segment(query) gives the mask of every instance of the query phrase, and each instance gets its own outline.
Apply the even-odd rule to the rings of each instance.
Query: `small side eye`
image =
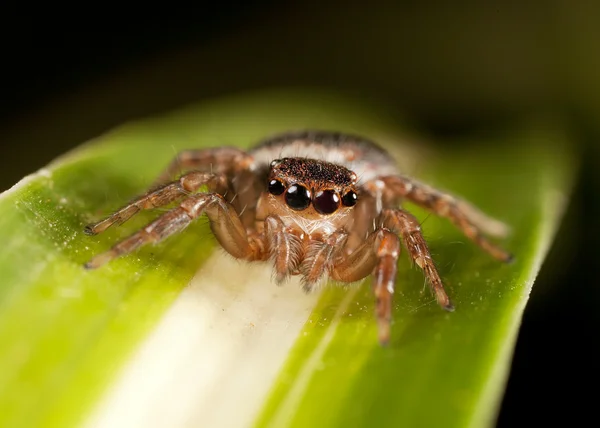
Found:
[[[311,197],[311,192],[305,187],[301,185],[294,184],[288,188],[285,197],[286,202],[289,207],[295,210],[300,211],[306,209],[310,205]]]
[[[280,195],[285,191],[285,187],[283,183],[278,180],[274,179],[269,181],[268,186],[268,192],[274,195]]]
[[[340,197],[335,191],[331,190],[324,190],[318,192],[315,196],[313,203],[315,210],[321,214],[330,214],[336,211],[339,207],[340,201]]]
[[[342,202],[344,206],[350,207],[355,205],[357,201],[358,197],[355,191],[349,190],[342,198]]]

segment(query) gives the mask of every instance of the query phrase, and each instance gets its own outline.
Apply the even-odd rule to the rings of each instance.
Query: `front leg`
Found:
[[[104,231],[115,224],[122,224],[141,211],[161,207],[182,199],[191,193],[196,192],[201,186],[206,185],[212,190],[223,186],[227,179],[222,174],[216,175],[216,174],[193,171],[182,176],[177,180],[154,189],[143,195],[137,198],[128,204],[122,207],[109,216],[94,224],[87,225],[83,231],[88,235],[96,235]]]
[[[398,236],[387,229],[378,229],[368,237],[366,241],[348,256],[342,259],[332,267],[331,272],[332,279],[344,282],[356,282],[373,272],[373,281],[372,286],[376,301],[376,317],[378,324],[378,333],[380,343],[385,345],[389,342],[392,307],[392,298],[395,286],[398,260],[401,248]]]
[[[164,214],[141,230],[115,245],[107,252],[98,255],[84,265],[88,269],[95,269],[116,258],[134,251],[144,245],[151,243],[155,244],[185,229],[194,220],[206,212],[213,233],[223,248],[234,257],[247,260],[257,260],[263,258],[264,246],[260,238],[249,238],[234,208],[219,195],[213,193],[193,195],[184,200],[179,206]]]

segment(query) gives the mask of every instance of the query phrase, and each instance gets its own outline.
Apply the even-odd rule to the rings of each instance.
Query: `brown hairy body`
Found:
[[[327,131],[300,131],[281,134],[262,141],[247,152],[230,147],[183,151],[177,156],[159,178],[154,188],[105,219],[86,228],[86,233],[93,235],[102,232],[112,225],[123,223],[141,210],[163,206],[176,201],[180,204],[145,227],[88,262],[85,268],[94,269],[115,258],[130,253],[146,243],[157,243],[183,229],[201,215],[207,215],[213,233],[225,251],[237,258],[249,261],[269,261],[273,264],[274,280],[280,284],[292,275],[300,275],[304,289],[309,292],[327,279],[351,284],[372,274],[380,343],[388,343],[397,265],[403,243],[411,259],[422,269],[439,304],[446,310],[454,310],[423,237],[418,220],[401,206],[403,200],[408,200],[452,221],[466,236],[498,260],[506,262],[511,260],[511,255],[488,240],[484,235],[503,236],[507,229],[505,225],[487,216],[468,203],[400,174],[391,156],[382,148],[362,137]],[[173,182],[174,173],[182,170],[183,174]],[[209,192],[198,192],[202,186],[208,186]]]

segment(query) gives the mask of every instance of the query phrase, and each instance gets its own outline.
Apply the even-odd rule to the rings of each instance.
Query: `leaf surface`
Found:
[[[419,178],[471,200],[487,212],[507,222],[514,230],[504,245],[518,257],[513,265],[501,265],[480,251],[445,222],[411,206],[420,219],[448,291],[457,307],[452,315],[441,310],[424,287],[422,274],[404,258],[400,264],[395,304],[392,343],[387,349],[377,344],[370,284],[349,288],[327,288],[313,297],[287,297],[284,307],[305,325],[275,332],[273,325],[286,315],[276,312],[277,296],[265,285],[252,292],[267,302],[258,314],[251,296],[237,305],[237,312],[219,316],[214,322],[227,323],[245,310],[266,322],[255,326],[262,341],[247,340],[247,355],[230,353],[216,369],[226,373],[239,366],[240,379],[223,377],[239,399],[254,404],[238,414],[221,410],[186,416],[188,422],[268,426],[485,426],[493,422],[505,382],[519,323],[532,285],[557,228],[567,198],[574,167],[565,136],[553,129],[540,127],[458,145],[455,150],[430,152],[407,142],[400,125],[384,108],[325,93],[276,92],[217,100],[161,117],[129,124],[84,145],[23,180],[0,197],[0,232],[3,244],[0,250],[0,366],[0,426],[72,426],[88,419],[93,412],[119,412],[99,404],[109,400],[127,367],[136,367],[142,345],[157,332],[166,315],[180,300],[191,299],[184,291],[198,269],[204,273],[216,247],[205,221],[199,221],[185,232],[159,245],[116,260],[98,271],[84,271],[81,264],[162,212],[145,212],[95,238],[82,234],[84,225],[103,216],[144,190],[181,148],[233,145],[245,147],[270,134],[293,128],[316,127],[362,133],[390,147]],[[177,397],[177,381],[163,399],[140,399],[135,403],[149,415],[169,407],[169,396]],[[224,287],[233,290],[253,282],[243,267],[215,273],[229,278]],[[237,336],[216,335],[213,349],[199,344],[186,348],[201,360],[212,356],[222,343],[233,343]],[[256,346],[273,350],[270,360]],[[253,385],[242,380],[253,369]],[[151,370],[142,374],[149,379],[159,375]],[[212,323],[205,327],[211,332],[220,325]]]

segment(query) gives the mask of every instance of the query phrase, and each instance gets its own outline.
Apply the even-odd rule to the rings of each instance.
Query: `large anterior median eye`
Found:
[[[335,191],[331,190],[324,190],[316,193],[313,203],[314,207],[316,211],[322,214],[330,214],[334,212],[338,209],[340,202],[340,197]]]
[[[285,200],[288,206],[295,210],[299,211],[306,209],[310,205],[311,195],[310,191],[305,187],[301,185],[295,184],[289,187],[286,192],[285,196]]]

